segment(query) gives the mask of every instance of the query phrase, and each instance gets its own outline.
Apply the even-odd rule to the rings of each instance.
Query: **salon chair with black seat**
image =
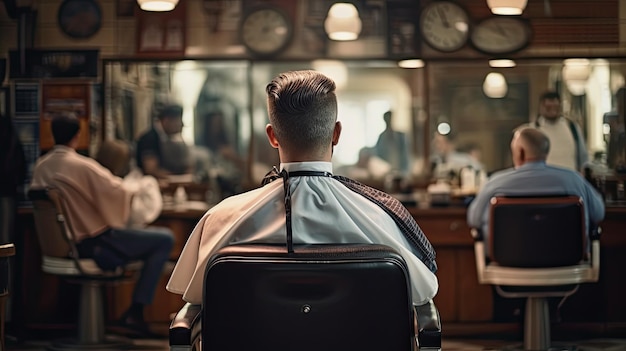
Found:
[[[417,350],[418,338],[420,349],[441,349],[441,327],[437,310],[433,302],[416,308],[412,304],[410,282],[406,265],[400,255],[387,246],[366,244],[340,244],[294,245],[292,252],[283,245],[248,244],[228,246],[217,252],[209,262],[205,275],[203,306],[187,304],[179,312],[170,325],[170,350],[285,350],[296,349],[301,351],[316,350]],[[416,334],[415,312],[418,325]]]
[[[506,298],[526,297],[523,346],[525,350],[546,350],[551,348],[550,329],[551,325],[548,301],[548,297],[560,297],[564,299],[578,291],[579,284],[597,282],[599,277],[600,255],[600,228],[592,227],[588,236],[584,206],[581,198],[574,196],[543,196],[539,197],[495,197],[491,199],[490,212],[488,253],[485,252],[484,237],[478,228],[471,228],[475,243],[475,258],[479,283],[494,285],[498,294]]]
[[[81,258],[75,246],[75,238],[65,210],[66,206],[60,191],[51,187],[46,189],[31,189],[28,194],[33,203],[33,211],[37,236],[41,248],[42,268],[43,272],[61,277],[71,283],[79,284],[81,289],[79,307],[79,314],[77,324],[78,332],[77,337],[54,342],[51,348],[55,350],[118,350],[128,344],[128,340],[105,338],[104,307],[102,288],[103,284],[110,284],[133,278],[133,274],[139,269],[141,265],[134,264],[112,271],[104,271],[99,268],[93,259]]]

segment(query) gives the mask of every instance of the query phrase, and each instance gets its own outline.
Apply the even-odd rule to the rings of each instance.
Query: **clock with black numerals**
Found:
[[[283,51],[291,42],[293,35],[293,26],[292,21],[286,13],[280,8],[273,6],[262,6],[251,9],[243,17],[240,25],[239,32],[241,41],[251,55],[258,56],[273,56]]]

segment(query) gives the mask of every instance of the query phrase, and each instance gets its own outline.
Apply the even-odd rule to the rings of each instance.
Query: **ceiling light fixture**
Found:
[[[491,10],[492,13],[498,15],[521,15],[527,4],[527,0],[487,0],[487,4]]]
[[[421,68],[425,66],[424,60],[420,59],[406,59],[404,60],[398,61],[398,66],[402,68],[406,68],[410,69]]]
[[[352,3],[334,3],[329,10],[328,15],[324,23],[324,27],[327,34],[330,39],[340,41],[356,40],[361,32],[362,24],[357,8]]]
[[[505,77],[500,73],[494,72],[490,72],[486,77],[483,84],[483,91],[487,97],[494,98],[502,98],[507,95],[508,87]]]
[[[138,3],[141,9],[145,11],[155,11],[160,12],[173,10],[176,6],[180,0],[137,0]]]
[[[564,66],[562,70],[562,79],[565,83],[566,86],[572,95],[579,96],[585,94],[587,82],[591,73],[591,67],[588,59],[568,59],[564,60]]]
[[[489,60],[489,66],[493,68],[508,68],[515,67],[516,65],[515,61],[510,59],[491,59],[493,60]]]

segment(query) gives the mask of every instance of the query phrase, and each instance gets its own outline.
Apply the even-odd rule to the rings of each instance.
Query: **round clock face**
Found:
[[[258,56],[267,56],[276,54],[286,48],[292,37],[293,28],[290,20],[287,15],[278,9],[270,7],[266,7],[253,10],[243,17],[240,28],[240,34],[242,42],[251,53]]]
[[[99,4],[93,0],[65,0],[60,6],[58,12],[58,22],[61,30],[67,35],[73,38],[80,39],[86,39],[97,33],[101,26],[102,22],[102,16]]]
[[[469,17],[466,11],[459,5],[450,1],[437,1],[429,4],[422,10],[420,17],[420,28],[422,37],[428,45],[440,51],[449,52],[458,50],[467,43],[469,35]]]
[[[488,54],[505,54],[517,51],[525,47],[529,44],[531,36],[531,30],[527,21],[519,18],[507,17],[499,17],[491,17],[484,20],[477,24],[473,30],[471,36],[472,45],[478,50]]]

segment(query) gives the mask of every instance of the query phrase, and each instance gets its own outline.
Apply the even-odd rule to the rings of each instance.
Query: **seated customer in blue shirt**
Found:
[[[493,174],[469,206],[467,214],[467,222],[470,227],[481,228],[485,243],[488,243],[488,231],[490,200],[493,196],[564,195],[574,195],[582,198],[586,214],[587,226],[598,223],[604,218],[605,209],[602,197],[578,172],[568,169],[547,165],[546,159],[550,149],[550,142],[547,136],[538,129],[530,128],[523,128],[516,131],[511,142],[511,148],[514,167]]]

